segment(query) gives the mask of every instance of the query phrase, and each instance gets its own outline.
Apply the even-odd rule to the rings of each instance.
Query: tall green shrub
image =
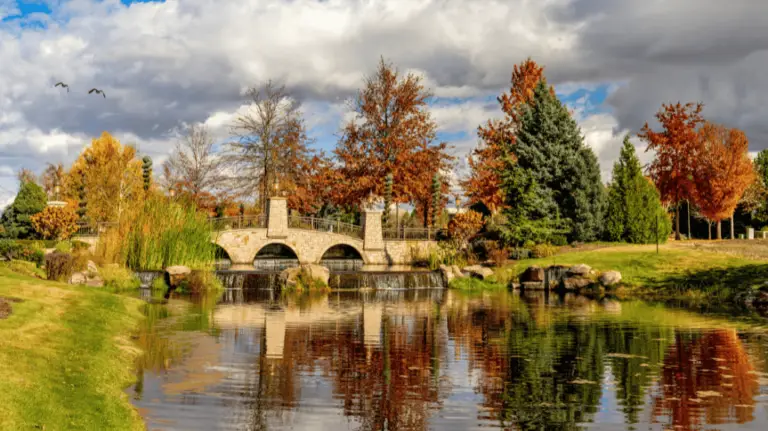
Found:
[[[215,248],[212,242],[210,224],[206,215],[197,211],[193,205],[169,201],[163,197],[153,196],[146,201],[143,209],[133,222],[124,246],[125,263],[129,268],[139,270],[157,270],[174,265],[184,265],[194,269],[211,269],[215,261]]]
[[[609,188],[605,235],[608,240],[615,241],[626,241],[632,243],[652,243],[656,241],[658,224],[658,238],[662,243],[666,240],[672,229],[671,221],[661,203],[658,191],[654,185],[643,176],[641,166],[634,147],[630,142],[627,134],[624,141],[619,160],[614,164],[612,181]]]
[[[0,221],[4,230],[4,236],[8,238],[23,239],[37,238],[38,236],[31,222],[31,216],[41,212],[47,206],[47,196],[43,189],[37,184],[31,181],[22,181],[19,191],[13,203],[4,211]]]
[[[533,100],[530,105],[524,107],[522,119],[514,143],[509,143],[505,149],[504,167],[500,173],[505,200],[509,207],[507,214],[510,231],[507,235],[512,242],[520,243],[526,240],[542,241],[562,230],[571,241],[589,241],[600,238],[605,210],[605,189],[601,182],[598,161],[592,150],[584,144],[580,129],[566,108],[551,90],[543,78],[536,87]]]

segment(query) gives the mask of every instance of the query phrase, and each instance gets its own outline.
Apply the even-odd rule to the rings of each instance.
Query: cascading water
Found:
[[[371,271],[371,272],[362,271],[351,273],[332,273],[329,284],[332,289],[363,289],[370,288],[379,290],[408,289],[430,289],[445,288],[441,274],[437,272],[418,271],[400,272]]]
[[[158,277],[161,278],[163,277],[163,271],[140,271],[135,273],[135,274],[140,281],[140,287],[145,288],[150,288]]]

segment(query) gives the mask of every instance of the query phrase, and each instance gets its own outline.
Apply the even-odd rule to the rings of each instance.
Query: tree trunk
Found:
[[[717,229],[716,231],[717,235],[717,239],[720,240],[722,239],[722,233],[721,224],[721,220],[718,220],[717,223]]]
[[[395,212],[396,218],[395,216],[396,224],[396,231],[399,238],[400,232],[400,226],[399,207],[399,202],[395,202]]]
[[[735,232],[734,219],[734,215],[732,214],[730,218],[730,235],[731,235],[730,239],[735,239]]]
[[[680,239],[681,241],[680,232],[679,201],[675,206],[675,213],[676,211],[675,218],[675,239],[679,241]]]
[[[711,240],[712,238],[712,222],[709,220],[707,220],[708,228],[708,239]]]
[[[692,239],[691,230],[691,222],[690,205],[690,201],[688,200],[686,200],[687,206],[686,204],[688,223],[688,227],[687,225],[688,231],[688,238],[689,240]]]

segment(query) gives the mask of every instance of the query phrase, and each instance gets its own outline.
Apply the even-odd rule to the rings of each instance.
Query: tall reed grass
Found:
[[[212,269],[215,261],[215,247],[212,242],[210,225],[206,215],[197,211],[193,205],[169,201],[165,198],[158,196],[150,196],[142,209],[132,221],[122,244],[121,250],[125,265],[133,270],[160,270],[171,265],[184,265],[193,269],[206,270]]]

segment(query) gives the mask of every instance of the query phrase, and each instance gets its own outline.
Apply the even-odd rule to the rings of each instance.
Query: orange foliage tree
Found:
[[[515,131],[520,118],[521,108],[532,101],[535,87],[543,77],[544,68],[529,58],[513,68],[510,90],[497,98],[505,117],[500,120],[489,120],[486,125],[478,127],[478,136],[482,142],[471,154],[468,161],[471,170],[469,176],[462,184],[470,203],[482,203],[493,213],[504,207],[504,197],[500,189],[500,181],[499,172],[503,167],[502,158],[515,142]]]
[[[755,181],[756,177],[752,163],[748,155],[748,141],[746,135],[738,129],[731,129],[707,122],[700,130],[700,147],[698,151],[699,156],[695,171],[696,186],[694,190],[694,199],[702,214],[710,221],[717,222],[717,238],[722,239],[721,220],[731,216],[731,238],[734,238],[733,214],[746,189]]]
[[[460,248],[465,248],[469,239],[470,239],[479,232],[483,225],[482,213],[469,210],[465,212],[456,214],[448,225],[448,230],[450,238],[457,243]]]
[[[392,200],[397,203],[421,202],[419,191],[425,191],[428,196],[432,178],[436,172],[449,169],[453,158],[446,154],[447,143],[436,143],[436,124],[431,117],[428,107],[429,93],[424,89],[421,78],[411,73],[402,78],[393,66],[382,59],[376,73],[366,79],[364,88],[359,91],[355,105],[356,117],[344,127],[342,137],[334,151],[340,164],[339,171],[343,191],[340,204],[359,205],[372,196],[382,197],[385,193],[385,178],[390,173],[393,177]]]
[[[30,219],[35,230],[45,239],[56,239],[61,240],[70,238],[77,230],[77,223],[79,218],[75,212],[71,207],[53,207],[49,206],[39,213],[32,216]]]
[[[649,168],[650,175],[659,190],[663,202],[674,204],[676,213],[675,222],[675,238],[680,240],[679,204],[684,200],[689,200],[693,198],[695,186],[694,171],[696,167],[698,156],[698,134],[697,129],[704,121],[701,115],[703,104],[699,103],[695,104],[691,103],[684,104],[663,104],[661,109],[655,116],[663,128],[662,132],[656,132],[646,123],[638,136],[648,143],[647,150],[655,150],[656,156]]]

